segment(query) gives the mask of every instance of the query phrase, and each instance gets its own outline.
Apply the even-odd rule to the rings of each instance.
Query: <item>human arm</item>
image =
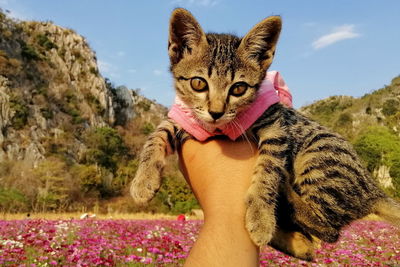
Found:
[[[205,216],[204,224],[185,264],[186,267],[199,266],[259,266],[258,249],[251,240],[245,227],[245,205],[244,201],[254,167],[257,156],[257,147],[245,141],[232,141],[225,139],[213,139],[206,142],[200,142],[189,140],[185,142],[180,152],[180,160],[181,168],[204,212]]]

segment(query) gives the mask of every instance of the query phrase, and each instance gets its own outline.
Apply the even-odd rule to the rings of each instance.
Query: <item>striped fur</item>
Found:
[[[400,206],[382,192],[360,162],[358,157],[348,142],[337,134],[309,119],[292,109],[276,103],[262,115],[244,136],[258,143],[259,154],[246,199],[246,226],[253,241],[260,246],[268,244],[288,254],[307,260],[313,259],[315,249],[321,241],[334,242],[338,239],[342,227],[369,214],[374,213],[391,222],[400,226]],[[205,124],[220,125],[235,119],[236,114],[247,107],[257,95],[258,86],[262,81],[275,53],[275,48],[281,26],[280,17],[270,17],[260,22],[242,39],[235,36],[222,34],[204,34],[200,26],[191,14],[183,9],[177,9],[172,13],[168,48],[171,62],[171,71],[175,79],[176,92],[185,103],[192,108],[194,115]],[[175,152],[184,141],[192,137],[171,120],[165,120],[157,129],[145,144],[140,160],[140,165],[131,187],[131,193],[137,203],[145,203],[151,199],[160,186],[160,179],[166,156]],[[190,81],[194,77],[199,77],[208,84],[206,89],[199,92],[191,88]],[[248,87],[244,94],[236,96],[231,93],[232,89],[238,81],[247,83]],[[211,115],[217,113],[222,116],[215,120]]]

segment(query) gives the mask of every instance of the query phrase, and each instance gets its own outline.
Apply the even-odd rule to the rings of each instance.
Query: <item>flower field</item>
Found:
[[[178,266],[182,265],[202,225],[201,221],[145,220],[30,220],[0,221],[0,266],[144,266]],[[335,244],[326,244],[317,251],[317,258],[312,264],[289,257],[268,247],[263,250],[260,260],[261,266],[400,266],[400,230],[382,222],[374,221],[359,221],[344,231],[341,239]]]

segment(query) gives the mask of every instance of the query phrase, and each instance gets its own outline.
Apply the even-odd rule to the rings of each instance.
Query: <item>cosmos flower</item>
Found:
[[[0,221],[0,266],[123,266],[127,265],[134,266],[181,266],[195,241],[203,221],[151,220],[92,220],[28,220]],[[354,223],[343,231],[341,239],[336,244],[325,244],[316,251],[316,260],[311,263],[292,258],[269,247],[263,248],[260,258],[260,266],[396,266],[400,264],[400,230],[382,222],[374,221],[361,221]]]

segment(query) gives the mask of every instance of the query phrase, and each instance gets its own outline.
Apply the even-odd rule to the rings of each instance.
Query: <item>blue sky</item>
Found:
[[[22,19],[35,20],[49,20],[60,26],[71,28],[86,38],[92,49],[96,51],[101,73],[116,85],[124,85],[132,89],[141,88],[141,92],[146,96],[168,106],[172,103],[174,94],[171,78],[168,69],[167,45],[169,16],[174,7],[184,7],[191,11],[206,31],[233,33],[243,37],[257,22],[270,15],[281,15],[283,20],[283,29],[274,63],[270,68],[281,72],[293,94],[295,108],[332,95],[342,95],[361,96],[390,83],[391,79],[400,74],[400,1],[396,0],[373,1],[369,0],[338,0],[332,1],[310,0],[277,0],[273,1],[265,0],[242,1],[236,0],[153,0],[143,1],[113,0],[70,0],[66,1],[44,0],[0,0],[0,8],[10,11],[12,16]]]

